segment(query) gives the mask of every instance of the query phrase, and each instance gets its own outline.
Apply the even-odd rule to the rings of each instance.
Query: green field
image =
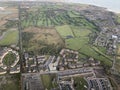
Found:
[[[20,74],[14,74],[14,75],[5,75],[2,77],[2,76],[0,76],[0,80],[1,80],[0,83],[2,84],[0,85],[0,90],[20,90]],[[4,78],[3,78],[4,77]]]
[[[120,25],[120,14],[118,14],[117,21]]]
[[[82,27],[87,26],[94,26],[90,23],[87,22],[90,22],[86,20],[79,12],[75,11],[74,11],[71,9],[67,10],[63,9],[60,8],[63,6],[59,5],[46,5],[46,7],[43,5],[42,5],[39,7],[33,8],[28,11],[27,12],[27,13],[24,12],[26,16],[24,18],[23,16],[22,25],[25,28],[30,26],[45,27],[51,27],[56,26],[67,25],[65,24],[70,25],[71,25],[84,26]]]
[[[57,32],[61,35],[61,37],[65,39],[65,42],[66,48],[75,49],[73,50],[78,50],[84,46],[84,45],[88,44],[89,39],[88,35],[92,32],[91,31],[87,29],[82,29],[84,28],[81,29],[80,27],[74,26],[65,25],[57,27],[56,28]],[[70,39],[69,37],[70,35]]]
[[[3,64],[7,66],[9,66],[13,64],[16,59],[16,55],[14,53],[10,52],[3,58]]]
[[[16,30],[8,30],[10,31],[6,31],[5,35],[3,37],[0,41],[0,45],[4,46],[5,45],[17,44],[18,42],[18,31]]]
[[[41,7],[35,7],[32,9],[31,9],[26,13],[25,14],[27,18],[23,17],[22,25],[25,29],[23,30],[26,30],[27,27],[38,27],[40,31],[36,33],[36,31],[37,30],[33,29],[34,34],[33,35],[29,33],[29,31],[25,32],[30,34],[30,40],[29,37],[29,36],[25,38],[28,38],[23,44],[25,46],[24,44],[29,45],[28,47],[32,47],[30,49],[35,51],[36,49],[38,52],[39,48],[41,52],[49,52],[49,54],[52,53],[48,51],[50,51],[57,52],[49,48],[54,48],[50,46],[56,45],[53,47],[55,47],[63,42],[62,47],[71,49],[80,51],[79,52],[79,56],[86,59],[87,58],[92,57],[103,62],[105,64],[111,66],[111,61],[110,56],[106,55],[106,49],[104,48],[99,47],[95,46],[95,48],[92,47],[94,42],[96,38],[99,33],[98,27],[97,27],[91,22],[86,19],[80,12],[74,11],[71,9],[68,10],[64,9],[61,8],[60,5],[56,5],[50,6],[52,5],[47,5],[46,7],[43,5],[39,6]],[[46,35],[46,31],[45,29],[42,33],[41,27],[43,29],[49,28],[53,27],[51,28],[57,31],[57,33],[52,34],[52,38],[50,37],[51,33],[49,31]],[[57,34],[57,35],[56,38],[58,37],[57,36],[61,36],[58,39],[52,39],[53,38],[55,34]],[[74,7],[74,5],[69,5],[72,7]],[[39,36],[37,35],[38,33],[39,35]],[[23,35],[26,36],[28,36],[27,35]],[[55,43],[56,41],[57,43],[57,44]],[[52,32],[52,30],[50,31]],[[62,39],[62,42],[61,41]],[[28,44],[29,43],[31,44]],[[54,44],[51,44],[52,43]],[[43,48],[40,48],[41,47]],[[57,50],[58,52],[58,49]]]
[[[120,72],[120,67],[119,69],[120,65],[120,44],[116,45],[118,46],[117,53],[117,55],[115,65],[115,69]]]
[[[84,45],[88,43],[89,40],[88,37],[82,37],[80,38],[76,38],[66,39],[66,47],[74,50],[78,50],[84,46]]]
[[[83,56],[79,58],[81,58],[92,57],[96,59],[97,60],[99,60],[105,64],[109,66],[113,65],[112,64],[111,59],[112,58],[104,53],[106,53],[106,49],[101,47],[96,47],[89,43],[91,41],[89,41],[92,37],[91,38],[89,34],[93,33],[94,32],[95,32],[94,28],[92,31],[92,27],[89,26],[89,29],[88,26],[83,28],[83,27],[74,26],[70,25],[64,25],[62,26],[56,27],[57,32],[61,35],[61,37],[65,39],[65,44],[66,48],[73,49],[73,50],[77,50],[81,53],[80,54],[79,56]],[[68,36],[73,36],[69,38],[64,38]]]
[[[89,41],[89,37],[88,36],[91,32],[92,34],[92,31],[88,29],[85,27],[86,28],[75,26],[63,25],[65,26],[62,26],[56,27],[57,32],[62,36],[62,39],[63,37],[65,39],[65,43],[66,47],[67,48],[75,50],[78,50],[82,48],[86,45],[88,45]],[[68,36],[74,36],[71,38],[66,39],[65,37],[67,37]],[[85,54],[84,57],[86,57]]]
[[[84,78],[80,77],[75,77],[73,78],[75,82],[74,83],[75,90],[87,90],[88,85]]]
[[[117,59],[120,59],[120,44],[118,44],[117,47],[118,47],[117,52]]]
[[[71,29],[70,29],[69,25],[62,25],[64,26],[60,26],[56,27],[57,32],[61,35],[62,38],[65,38],[70,35],[70,36],[74,37],[74,36]]]
[[[56,75],[52,74],[53,75],[41,75],[41,78],[44,86],[47,90],[51,90],[53,88],[57,88],[58,86],[57,82],[56,81],[56,77],[57,79]]]
[[[80,37],[78,38],[84,37],[88,37],[89,34],[93,32],[91,31],[95,29],[91,26],[81,27],[83,26],[76,26],[70,25],[70,29],[71,29],[75,37]],[[89,27],[89,28],[88,29],[88,27]]]
[[[94,57],[95,59],[100,61],[104,63],[102,64],[108,65],[106,66],[111,66],[112,64],[111,58],[103,53],[97,49],[98,50],[97,52],[94,48],[93,50],[93,47],[89,45],[86,45],[82,47],[79,51],[81,53],[87,56],[88,57]]]

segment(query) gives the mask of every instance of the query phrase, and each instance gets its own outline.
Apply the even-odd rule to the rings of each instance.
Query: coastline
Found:
[[[118,0],[114,1],[114,0],[113,1],[107,0],[101,1],[103,0],[88,0],[90,1],[86,0],[69,0],[71,1],[65,0],[65,2],[72,3],[76,3],[85,4],[92,5],[100,7],[106,8],[106,10],[111,11],[115,13],[120,13],[120,4],[119,6],[120,1]]]

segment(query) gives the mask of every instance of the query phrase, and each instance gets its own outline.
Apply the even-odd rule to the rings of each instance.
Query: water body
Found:
[[[120,0],[65,0],[65,2],[71,2],[85,4],[89,4],[98,6],[107,8],[108,10],[118,13],[120,13]]]

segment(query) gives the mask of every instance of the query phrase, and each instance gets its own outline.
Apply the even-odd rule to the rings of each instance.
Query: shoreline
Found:
[[[120,14],[120,7],[117,7],[119,6],[115,4],[117,3],[113,3],[113,5],[109,5],[111,4],[107,1],[108,2],[108,6],[105,1],[104,5],[103,3],[98,4],[100,3],[96,2],[98,3],[94,2],[90,1],[91,2],[87,1],[83,1],[79,0],[81,1],[74,0],[76,1],[72,0],[69,1],[65,0],[59,0],[61,1],[53,0],[44,0],[46,1],[42,0],[38,0],[41,1],[46,2],[44,1],[49,2],[55,2],[59,3],[59,2],[63,3],[67,3],[80,4],[91,5],[100,7],[105,8],[106,8],[106,10],[119,14]],[[0,0],[0,2],[4,2],[17,1],[21,1],[19,0],[10,0],[6,1]],[[114,6],[118,6],[115,8],[111,8]],[[36,0],[30,0],[32,1],[38,1]],[[1,9],[3,7],[1,6],[0,6]],[[25,0],[28,1],[29,1],[29,0]],[[112,3],[112,2],[111,1],[111,3]]]

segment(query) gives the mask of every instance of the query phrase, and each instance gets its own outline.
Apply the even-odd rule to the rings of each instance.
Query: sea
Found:
[[[116,13],[120,13],[120,0],[65,0],[65,2],[72,2],[76,3],[87,4],[94,5],[107,8],[109,11],[112,11]]]

